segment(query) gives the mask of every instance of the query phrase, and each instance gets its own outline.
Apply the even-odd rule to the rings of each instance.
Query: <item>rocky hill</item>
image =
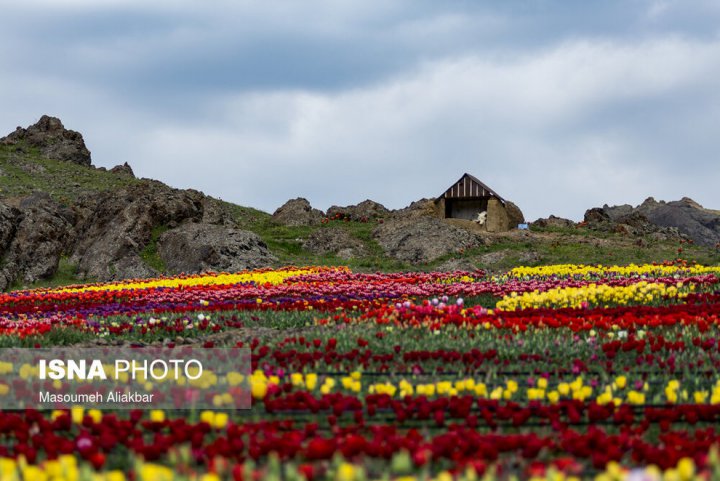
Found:
[[[44,116],[34,125],[16,130],[0,140],[0,289],[23,286],[107,280],[209,270],[228,271],[288,264],[345,264],[359,270],[443,269],[447,270],[504,269],[515,265],[560,262],[636,262],[659,261],[677,257],[679,248],[689,259],[717,263],[718,215],[687,199],[666,203],[649,200],[635,208],[625,206],[590,209],[583,224],[551,217],[533,222],[531,230],[492,234],[477,229],[476,224],[458,219],[442,220],[435,217],[432,200],[423,199],[395,212],[370,199],[352,206],[334,206],[325,213],[312,207],[306,199],[292,199],[271,215],[258,210],[226,203],[194,190],[178,190],[154,180],[136,178],[127,162],[112,169],[95,168],[82,134],[66,129],[60,119]]]
[[[0,289],[15,284],[29,284],[55,276],[62,260],[73,269],[71,275],[80,280],[106,280],[157,275],[161,273],[194,272],[208,269],[237,270],[267,266],[276,261],[258,235],[238,228],[235,215],[231,214],[228,206],[197,191],[173,189],[157,181],[135,178],[128,164],[107,171],[92,166],[90,153],[81,134],[65,129],[60,119],[44,116],[38,123],[26,129],[20,128],[0,140],[0,184],[2,188],[0,206]]]
[[[680,234],[699,244],[714,247],[720,245],[720,216],[717,211],[706,209],[687,196],[678,201],[666,202],[648,198],[643,203],[636,207],[625,205],[610,207],[606,205],[599,209],[592,209],[586,216],[586,221],[590,217],[591,222],[596,220],[600,223],[604,223],[627,226],[632,229],[650,232],[663,232],[670,235]]]

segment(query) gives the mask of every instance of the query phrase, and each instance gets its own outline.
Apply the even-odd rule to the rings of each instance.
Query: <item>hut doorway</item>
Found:
[[[451,218],[464,219],[473,221],[477,219],[479,214],[486,211],[488,207],[488,198],[477,198],[473,199],[454,199],[450,202],[446,202],[445,207],[445,218]]]

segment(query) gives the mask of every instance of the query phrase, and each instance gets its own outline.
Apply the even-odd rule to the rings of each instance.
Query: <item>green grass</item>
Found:
[[[9,286],[9,290],[25,289],[30,288],[50,288],[75,284],[82,282],[85,283],[94,282],[90,279],[80,280],[77,275],[77,265],[70,262],[69,257],[63,256],[59,260],[57,272],[51,278],[39,280],[33,283],[24,283],[18,280],[14,282]]]
[[[53,199],[67,206],[83,194],[101,192],[121,188],[142,181],[129,176],[116,174],[72,163],[47,159],[42,157],[38,149],[21,144],[15,146],[0,145],[0,198],[19,197],[28,195],[35,191],[47,192]]]
[[[97,338],[95,333],[88,331],[82,331],[73,327],[56,327],[40,335],[36,335],[24,337],[13,335],[8,335],[0,336],[0,348],[22,347],[27,348],[32,348],[38,346],[44,347],[69,346],[91,341]]]
[[[495,272],[505,271],[521,265],[528,266],[558,264],[588,264],[621,265],[671,261],[681,257],[689,262],[707,265],[716,265],[720,263],[720,250],[695,245],[681,244],[675,241],[653,241],[648,238],[631,238],[612,233],[588,231],[584,229],[555,229],[540,231],[547,236],[538,236],[523,240],[508,237],[497,237],[491,245],[468,250],[461,256],[476,264],[481,268]],[[482,263],[483,257],[493,253],[503,253],[494,263]],[[456,255],[448,255],[432,263],[432,267],[436,267],[448,259],[460,257]],[[533,259],[528,259],[529,253],[534,253]],[[682,253],[677,252],[679,247],[683,249]]]
[[[166,269],[165,263],[159,255],[157,242],[160,236],[170,228],[165,225],[160,225],[153,228],[151,234],[151,238],[147,245],[143,249],[140,253],[141,259],[150,267],[159,272],[164,272]]]
[[[335,221],[317,226],[287,226],[276,223],[269,214],[252,209],[235,207],[231,211],[239,225],[258,234],[268,246],[270,250],[278,259],[278,265],[344,265],[358,271],[387,271],[410,270],[412,266],[385,255],[381,248],[372,237],[372,231],[377,227],[377,223],[369,222],[365,223],[351,221],[347,222]],[[303,242],[314,232],[321,229],[341,229],[345,231],[352,237],[361,241],[365,247],[366,254],[357,258],[347,259],[341,259],[334,255],[317,255],[303,248]]]

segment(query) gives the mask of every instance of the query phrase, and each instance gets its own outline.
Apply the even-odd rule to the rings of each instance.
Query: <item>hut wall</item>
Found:
[[[503,232],[509,230],[509,217],[503,204],[497,198],[490,198],[488,201],[486,227],[489,232]]]
[[[440,198],[439,200],[435,202],[434,207],[435,205],[435,215],[441,219],[446,218],[446,199],[444,198]]]

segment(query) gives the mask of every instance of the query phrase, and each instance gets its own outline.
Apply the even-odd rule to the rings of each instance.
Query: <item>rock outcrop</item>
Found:
[[[83,191],[65,201],[69,205],[61,205],[47,194],[39,192],[25,197],[13,197],[0,204],[0,290],[17,281],[26,284],[55,275],[63,255],[76,267],[76,273],[80,279],[103,281],[158,275],[155,268],[165,264],[169,272],[197,272],[207,270],[237,270],[267,266],[276,261],[257,234],[239,230],[226,204],[196,191],[173,189],[160,182],[145,180],[133,180],[122,187],[103,191]],[[46,158],[69,162],[92,168],[90,156],[80,133],[65,129],[61,120],[44,115],[37,124],[19,129],[0,140],[0,144],[16,148],[5,149],[8,160],[31,175],[44,172],[44,167],[34,160],[37,153]],[[126,162],[109,170],[106,175],[135,177],[131,167]],[[318,225],[323,214],[317,210],[316,218]]]
[[[66,129],[58,118],[43,115],[37,123],[25,129],[20,127],[10,134],[0,139],[0,144],[23,146],[23,144],[39,149],[42,156],[49,159],[72,162],[80,165],[91,166],[91,154],[86,146],[82,135],[78,132]]]
[[[271,255],[266,245],[257,234],[242,230],[230,228],[224,226],[200,223],[186,223],[162,234],[158,241],[158,252],[168,271],[172,273],[214,271],[225,271],[230,272],[271,266],[277,259]]]
[[[14,208],[0,203],[0,246],[3,262],[0,271],[0,288],[4,289],[10,284],[16,281],[27,283],[50,277],[56,273],[61,255],[65,252],[74,239],[73,223],[74,217],[72,211],[63,207],[44,193],[36,193],[20,201],[19,208]]]
[[[153,246],[170,272],[230,271],[269,266],[276,260],[256,234],[238,229],[220,203],[196,191],[175,190],[156,182],[148,182],[128,188],[81,199],[70,208],[62,206],[43,193],[36,193],[19,201],[16,207],[0,202],[0,254],[3,260],[0,270],[0,290],[15,282],[30,283],[53,276],[57,271],[61,256],[68,255],[70,264],[76,264],[79,278],[102,281],[153,276],[159,274],[142,258],[149,246]]]
[[[483,241],[480,236],[469,231],[448,224],[439,219],[428,217],[416,217],[414,218],[395,218],[387,220],[373,231],[373,237],[383,249],[387,255],[402,261],[414,264],[428,263],[445,255],[453,253],[459,253],[467,249],[481,245]]]
[[[629,205],[613,206],[605,206],[588,210],[585,215],[585,221],[591,229],[609,231],[638,236],[651,235],[658,240],[679,239],[690,239],[699,244],[707,246],[716,246],[720,241],[720,215],[716,212],[704,208],[692,199],[684,198],[679,201],[665,202],[649,198],[636,208]]]
[[[124,164],[117,165],[110,169],[110,172],[121,175],[126,175],[131,177],[135,177],[134,173],[130,165],[126,162],[122,163]]]
[[[364,256],[367,250],[361,241],[353,237],[346,231],[340,228],[334,227],[327,227],[315,231],[304,241],[303,246],[306,250],[318,255],[323,255],[332,254],[342,259],[347,259]]]
[[[525,222],[524,216],[521,210],[517,205],[510,201],[506,201],[505,206],[508,218],[508,221],[510,229],[517,228],[518,225]]]
[[[443,262],[437,266],[434,270],[444,272],[460,272],[471,273],[479,270],[476,264],[467,259],[458,258],[454,258]]]
[[[73,251],[72,261],[78,265],[78,273],[83,277],[101,280],[110,280],[132,277],[142,277],[156,275],[155,271],[144,263],[140,255],[141,251],[152,241],[153,230],[161,227],[172,228],[187,220],[199,221],[202,217],[202,200],[204,196],[200,192],[175,190],[156,182],[150,182],[117,191],[108,192],[80,200],[77,207],[80,212],[80,218],[77,226],[78,242]]]
[[[324,217],[323,212],[313,208],[308,200],[304,198],[297,198],[288,201],[274,212],[272,217],[278,223],[290,226],[308,226],[319,225]]]
[[[336,206],[332,206],[327,212],[328,219],[346,219],[354,221],[368,221],[387,217],[391,212],[381,204],[368,199],[356,205],[352,205],[344,207]]]
[[[551,215],[547,218],[541,218],[531,223],[531,227],[546,228],[572,228],[576,226],[575,222],[571,220]]]
[[[633,225],[645,219],[651,224],[660,228],[675,229],[680,233],[685,235],[698,244],[709,246],[714,246],[720,243],[720,215],[703,207],[692,199],[685,197],[678,201],[666,202],[656,201],[652,198],[648,198],[639,206],[628,214],[626,208],[615,209],[611,207],[603,208],[613,221]]]
[[[433,199],[424,198],[413,202],[408,206],[404,208],[396,210],[392,212],[392,217],[397,218],[431,217],[438,217],[438,213],[437,206]]]

